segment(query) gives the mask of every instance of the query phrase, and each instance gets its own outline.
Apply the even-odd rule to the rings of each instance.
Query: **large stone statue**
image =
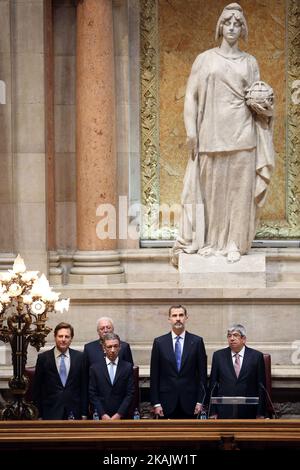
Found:
[[[258,64],[255,58],[237,47],[239,38],[247,39],[248,29],[242,8],[236,3],[232,3],[225,7],[218,21],[216,31],[216,39],[221,38],[220,46],[201,53],[194,62],[187,85],[184,107],[184,121],[191,155],[186,170],[181,201],[182,207],[182,214],[179,234],[173,249],[173,260],[175,264],[180,252],[191,253],[198,253],[203,256],[216,255],[227,256],[228,262],[235,262],[250,249],[255,234],[258,218],[258,210],[265,202],[266,192],[274,166],[274,153],[272,139],[273,92],[269,86],[260,80]]]

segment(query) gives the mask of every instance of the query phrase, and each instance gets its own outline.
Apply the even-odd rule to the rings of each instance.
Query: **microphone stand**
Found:
[[[218,382],[215,382],[212,388],[210,395],[208,410],[208,420],[210,416],[211,403],[212,395],[215,388],[218,384]]]

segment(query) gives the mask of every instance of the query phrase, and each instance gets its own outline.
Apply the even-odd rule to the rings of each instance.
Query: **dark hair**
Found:
[[[104,345],[105,341],[112,340],[118,340],[118,341],[120,345],[120,338],[116,333],[110,332],[112,333],[107,333],[107,334],[103,336],[103,343]]]
[[[174,305],[169,308],[169,318],[173,309],[179,309],[179,308],[183,309],[185,316],[187,316],[187,309],[183,306],[179,304],[180,305]]]
[[[68,323],[64,322],[61,322],[55,327],[54,332],[54,336],[56,336],[59,330],[62,329],[69,329],[71,333],[71,336],[73,339],[74,335],[74,329],[72,325]]]

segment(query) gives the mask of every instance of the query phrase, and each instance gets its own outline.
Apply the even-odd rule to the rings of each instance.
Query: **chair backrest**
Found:
[[[25,399],[27,402],[31,402],[33,399],[32,393],[33,391],[33,383],[35,372],[35,368],[34,366],[32,367],[26,367],[25,370],[24,375],[28,378],[29,384],[28,383],[28,388],[25,395]]]
[[[266,389],[270,397],[266,397],[266,404],[267,410],[269,417],[272,417],[274,413],[273,407],[271,402],[272,400],[272,384],[271,363],[271,355],[266,353],[263,354],[265,366],[266,385]]]

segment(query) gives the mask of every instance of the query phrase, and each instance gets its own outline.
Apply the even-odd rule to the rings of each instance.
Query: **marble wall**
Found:
[[[0,220],[5,220],[7,224],[1,224],[0,229],[0,251],[5,252],[12,252],[14,247],[13,238],[13,189],[12,185],[13,171],[12,140],[12,71],[11,48],[11,38],[10,11],[10,1],[0,1],[0,78],[5,84],[6,91],[5,104],[0,103],[0,127],[1,131],[0,148],[0,163],[1,167],[0,176]]]
[[[103,315],[113,317],[116,331],[122,339],[131,343],[135,363],[141,367],[141,376],[148,376],[153,338],[169,332],[168,311],[170,305],[182,304],[187,307],[189,315],[187,330],[203,337],[205,342],[209,367],[213,352],[226,346],[226,333],[228,326],[234,323],[242,323],[247,329],[247,344],[263,352],[271,354],[273,376],[276,386],[282,386],[283,379],[299,387],[300,367],[299,289],[280,286],[276,288],[258,289],[245,288],[241,289],[233,288],[224,289],[218,288],[204,289],[200,287],[179,287],[176,282],[162,282],[158,283],[132,284],[130,288],[120,286],[112,286],[111,290],[94,288],[78,289],[73,286],[59,288],[63,297],[71,296],[71,306],[68,313],[51,315],[47,324],[53,328],[60,321],[70,322],[75,328],[74,347],[82,351],[85,343],[97,338],[96,329],[96,320]],[[35,364],[36,352],[30,347],[29,364]],[[47,340],[46,349],[53,345],[53,337],[51,332]]]
[[[56,218],[56,247],[59,252],[72,252],[76,247],[76,108],[75,104],[76,20],[76,9],[73,0],[53,0],[54,54],[54,67],[55,71],[54,84],[55,93],[54,102],[55,126],[55,196]],[[113,0],[113,19],[116,86],[118,182],[118,196],[128,196],[128,205],[140,201],[140,191],[139,106],[139,0]],[[136,248],[139,242],[135,240],[120,240],[120,248]]]
[[[76,249],[76,169],[75,136],[76,109],[75,104],[75,65],[76,43],[76,10],[74,4],[71,0],[53,0],[54,58],[54,109],[55,131],[55,199],[56,221],[56,247],[60,250],[69,250]]]
[[[139,0],[128,0],[124,1],[116,0],[112,0],[113,12],[114,44],[115,66],[116,106],[117,125],[116,130],[117,170],[117,193],[120,197],[127,196],[128,205],[134,204],[140,202],[140,128],[139,124],[140,90],[140,72],[139,9]],[[139,240],[124,239],[119,241],[119,248],[137,248],[139,245]]]
[[[46,209],[45,146],[45,101],[44,78],[44,0],[1,0],[0,5],[0,73],[0,77],[6,84],[6,104],[0,105],[1,142],[0,146],[1,166],[0,217],[3,222],[0,228],[0,251],[8,253],[21,251],[29,267],[45,271],[47,267],[46,238]]]

